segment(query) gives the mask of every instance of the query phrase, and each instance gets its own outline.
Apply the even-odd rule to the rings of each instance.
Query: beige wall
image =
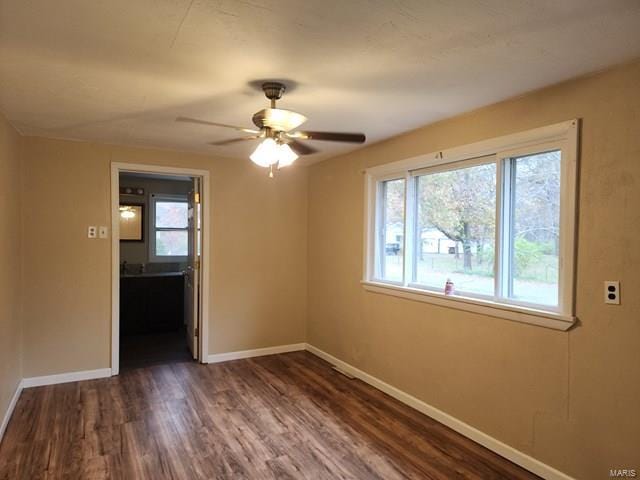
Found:
[[[306,309],[307,171],[303,167],[280,172],[274,180],[269,179],[264,170],[246,161],[156,150],[130,148],[37,138],[24,138],[23,162],[24,222],[23,232],[25,295],[24,303],[25,353],[24,377],[110,367],[110,294],[111,240],[86,239],[87,225],[110,225],[110,162],[149,163],[203,169],[211,171],[211,232],[212,264],[209,353],[235,351],[304,341]]]
[[[577,478],[607,478],[609,468],[640,468],[640,273],[640,62],[594,76],[569,82],[460,116],[313,166],[309,175],[309,293],[307,338],[310,343],[403,390],[497,438]],[[570,332],[560,332],[364,291],[361,286],[363,237],[363,168],[575,118],[583,118],[577,276],[577,314],[581,324]],[[603,280],[621,280],[622,306],[603,305]]]
[[[20,166],[18,153],[20,137],[0,114],[0,311],[0,422],[3,420],[5,413],[22,377],[22,331],[20,319],[20,280],[21,276],[20,259],[21,254],[20,239],[20,225],[21,221],[20,202]]]

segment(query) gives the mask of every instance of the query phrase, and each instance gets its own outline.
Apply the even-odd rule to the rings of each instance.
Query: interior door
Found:
[[[189,195],[188,202],[188,238],[189,242],[187,271],[185,277],[185,318],[187,341],[190,350],[194,359],[198,359],[199,354],[198,349],[199,342],[198,342],[200,319],[200,256],[201,215],[200,192],[200,178],[193,178],[193,188]]]

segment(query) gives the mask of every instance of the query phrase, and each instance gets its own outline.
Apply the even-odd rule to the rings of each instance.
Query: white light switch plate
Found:
[[[617,305],[620,304],[620,281],[604,281],[604,300],[606,304],[613,304]]]
[[[91,239],[96,238],[97,236],[97,227],[95,226],[89,226],[87,232],[87,237]]]
[[[108,238],[108,227],[104,226],[100,226],[99,229],[99,237],[100,239],[104,239]]]

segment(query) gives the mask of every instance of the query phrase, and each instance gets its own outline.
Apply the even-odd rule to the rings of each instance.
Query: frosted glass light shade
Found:
[[[279,155],[278,168],[286,167],[292,164],[299,156],[291,149],[289,145],[285,144],[279,145]]]
[[[280,151],[279,147],[275,141],[271,138],[267,138],[259,144],[255,151],[251,154],[250,159],[259,166],[268,167],[278,162]]]

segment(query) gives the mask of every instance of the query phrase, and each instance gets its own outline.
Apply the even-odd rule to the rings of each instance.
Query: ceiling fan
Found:
[[[363,133],[328,132],[295,130],[303,124],[307,119],[304,115],[288,110],[276,108],[276,101],[280,99],[285,91],[285,85],[279,82],[266,82],[261,85],[265,95],[270,101],[270,106],[255,113],[252,118],[253,122],[257,129],[246,128],[232,125],[185,117],[178,117],[175,121],[208,125],[233,129],[251,135],[209,143],[216,146],[227,145],[248,140],[263,140],[249,158],[254,162],[263,167],[268,167],[272,178],[274,167],[281,168],[291,165],[301,155],[309,155],[319,151],[299,140],[310,140],[331,141],[362,144],[367,139]]]

